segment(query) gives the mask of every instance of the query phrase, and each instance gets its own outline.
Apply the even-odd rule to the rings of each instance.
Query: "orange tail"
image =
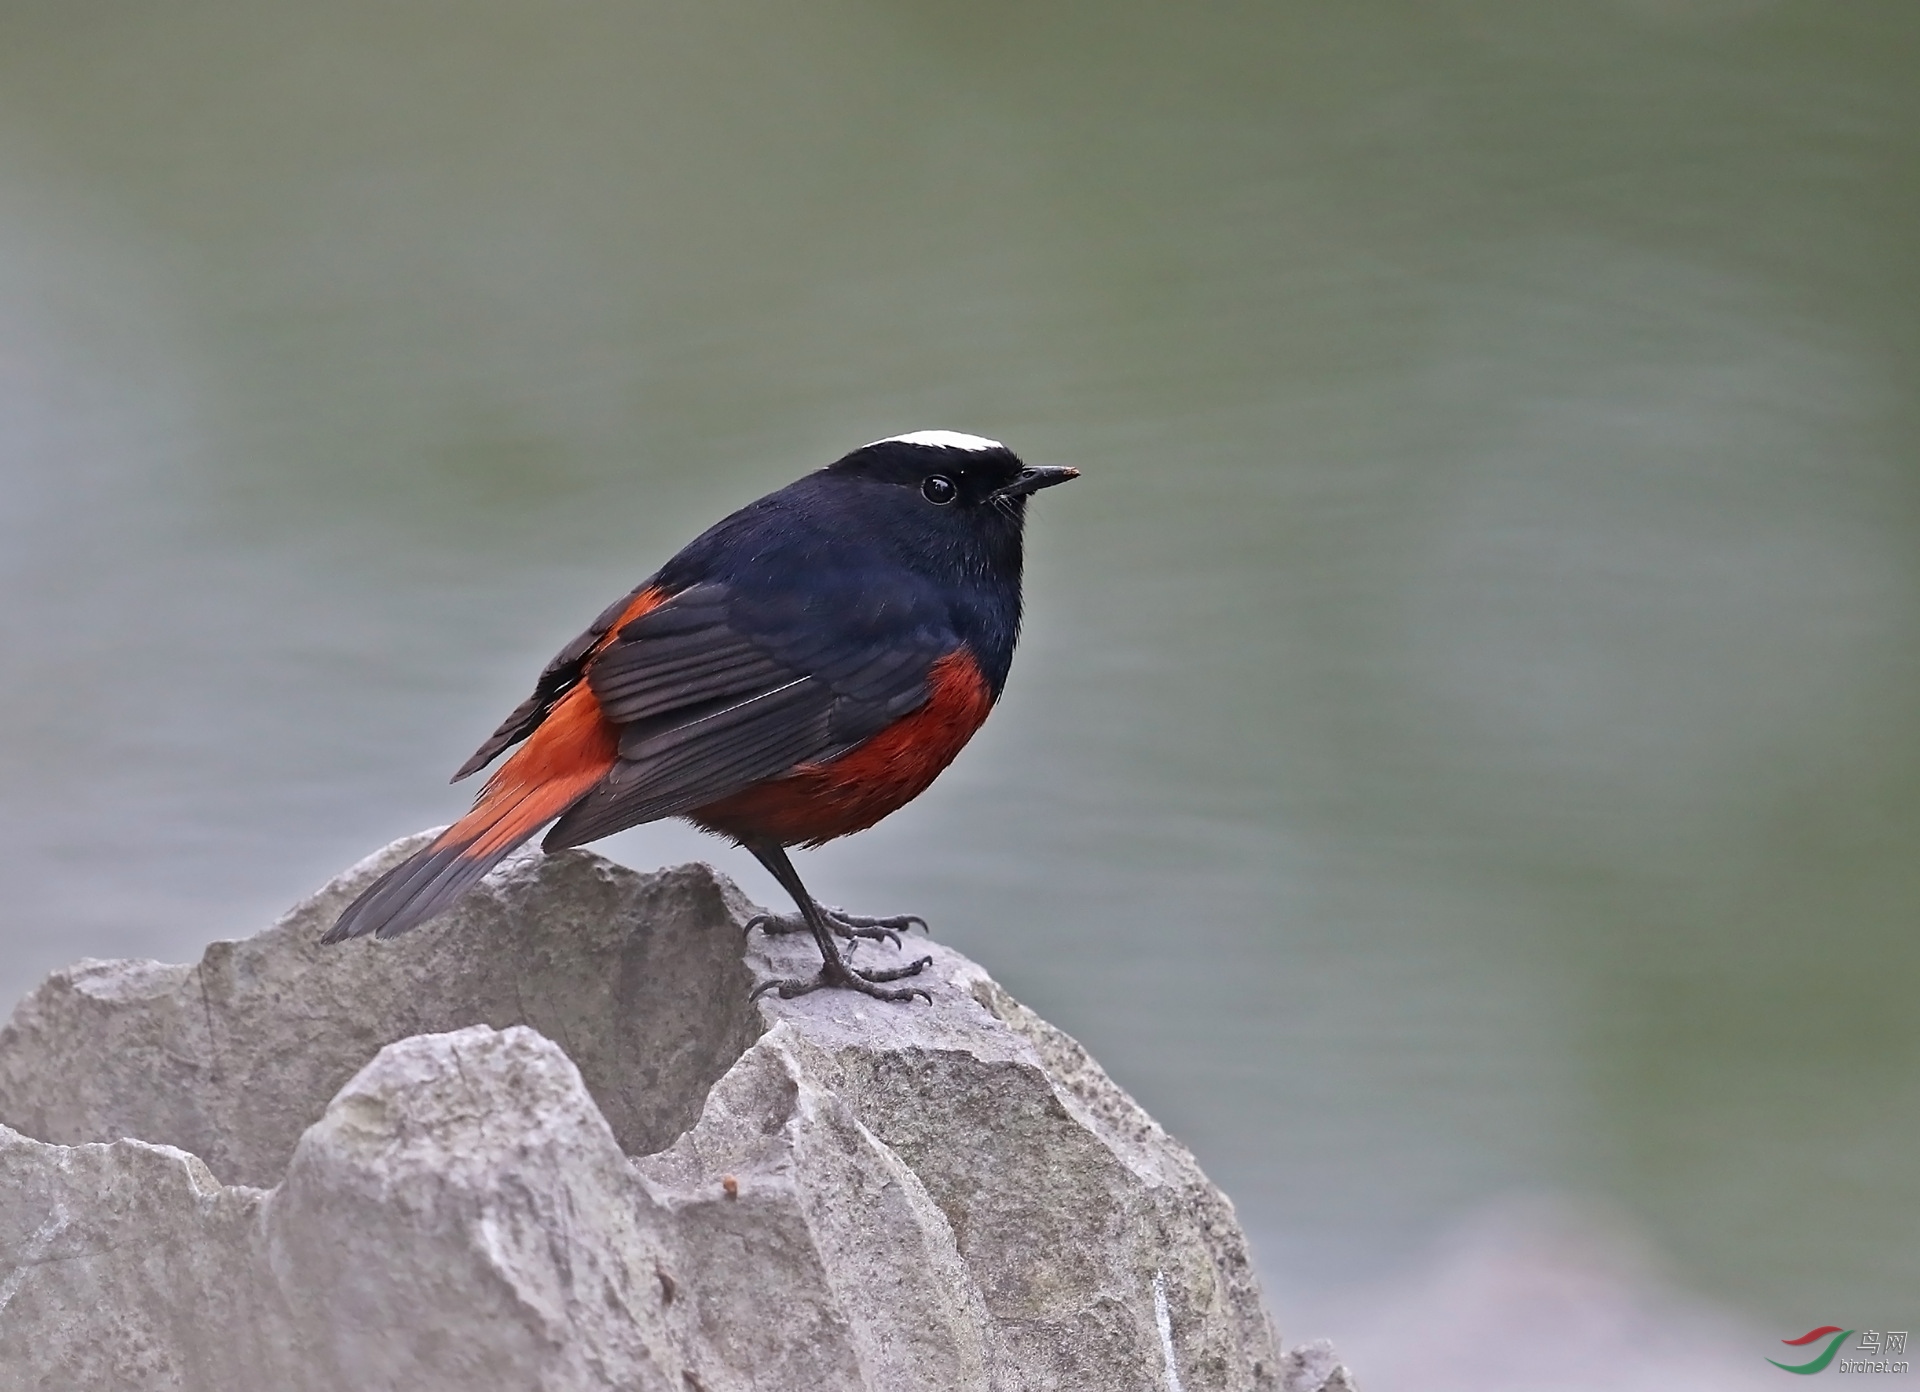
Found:
[[[583,681],[566,693],[522,746],[494,773],[482,790],[472,811],[448,828],[434,842],[382,876],[350,905],[321,941],[331,943],[371,933],[386,939],[416,926],[443,911],[509,853],[576,802],[606,775],[616,762],[617,736]]]

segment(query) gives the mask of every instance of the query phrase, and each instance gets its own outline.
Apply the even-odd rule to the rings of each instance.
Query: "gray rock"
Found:
[[[1287,1351],[1282,1358],[1282,1392],[1357,1392],[1351,1374],[1339,1360],[1332,1343],[1324,1339],[1307,1342]]]
[[[364,884],[419,843],[410,838],[367,860],[251,940],[214,943],[197,966],[87,961],[47,979],[1,1030],[0,1137],[0,1386],[27,1388],[671,1389],[676,1392],[968,1389],[1272,1389],[1306,1387],[1300,1350],[1282,1366],[1233,1210],[1196,1165],[1074,1042],[1026,1010],[959,953],[918,941],[934,1003],[884,1004],[841,992],[748,1001],[756,979],[811,971],[811,942],[741,933],[752,906],[702,865],[643,876],[583,851],[512,859],[445,919],[390,943],[318,948],[316,938]]]
[[[705,1093],[767,1026],[745,999],[755,980],[732,920],[747,907],[736,890],[699,865],[643,877],[591,854],[519,858],[432,927],[385,944],[321,948],[316,939],[365,883],[424,836],[406,839],[359,864],[250,940],[213,942],[193,968],[142,961],[85,961],[51,976],[22,1002],[0,1034],[0,1120],[36,1138],[71,1144],[133,1136],[190,1150],[224,1180],[266,1187],[278,1182],[300,1137],[337,1091],[388,1042],[477,1024],[532,1026],[567,1049],[626,1151],[641,1154],[667,1146],[698,1117]]]

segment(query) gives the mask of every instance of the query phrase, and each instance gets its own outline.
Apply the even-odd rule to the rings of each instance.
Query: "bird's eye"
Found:
[[[942,475],[931,475],[924,480],[921,488],[922,496],[935,505],[946,505],[951,503],[958,497],[959,489],[951,479]]]

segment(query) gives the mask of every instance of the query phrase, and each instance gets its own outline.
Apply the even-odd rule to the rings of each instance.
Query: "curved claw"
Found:
[[[924,956],[913,962],[896,968],[865,970],[854,970],[853,974],[858,976],[869,982],[882,982],[896,980],[916,975],[932,964],[933,959],[929,956]]]
[[[836,935],[852,943],[860,940],[885,941],[897,949],[902,945],[901,935],[915,925],[931,935],[926,920],[918,915],[865,916],[852,914],[838,907],[822,906],[821,910]],[[747,919],[742,932],[749,935],[757,929],[769,935],[783,935],[808,931],[802,916],[761,912]]]
[[[898,950],[902,945],[901,934],[916,925],[927,932],[927,920],[917,915],[867,916],[852,914],[840,908],[806,901],[805,906],[831,932],[821,944],[826,958],[818,975],[810,979],[770,979],[759,982],[750,992],[750,1001],[772,992],[786,1000],[827,988],[853,990],[880,1000],[905,1001],[918,996],[932,1003],[931,992],[923,987],[888,989],[878,984],[918,975],[933,963],[929,955],[898,967],[857,970],[849,964],[861,941],[886,941]],[[783,915],[764,911],[753,914],[742,927],[746,935],[758,930],[770,936],[809,932],[808,915]],[[840,939],[846,946],[835,948],[833,939]]]
[[[924,918],[915,914],[903,914],[880,916],[855,915],[836,907],[826,907],[825,912],[838,923],[857,929],[881,928],[903,933],[916,925],[924,932],[930,934],[930,927]]]
[[[911,987],[891,990],[874,989],[864,992],[876,999],[894,1002],[905,1001],[918,997],[932,1005],[932,996],[925,987]]]
[[[871,973],[849,971],[843,976],[831,974],[824,968],[820,974],[809,980],[773,978],[761,982],[749,993],[752,1000],[773,991],[783,999],[791,999],[826,988],[851,989],[879,1000],[896,1002],[910,1000],[917,996],[932,1004],[931,992],[923,987],[888,989],[875,983],[916,974],[932,961],[926,958],[907,967]]]

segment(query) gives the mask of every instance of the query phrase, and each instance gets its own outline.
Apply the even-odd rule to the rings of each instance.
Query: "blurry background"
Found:
[[[1002,710],[933,793],[877,830],[802,861],[821,897],[870,910],[913,909],[1092,1049],[1238,1201],[1287,1337],[1335,1336],[1371,1392],[1462,1385],[1677,1386],[1779,1379],[1760,1359],[1814,1324],[1910,1326],[1920,1285],[1920,854],[1920,80],[1920,11],[1904,0],[1435,0],[1345,4],[536,2],[96,4],[11,0],[0,19],[0,807],[10,867],[0,921],[0,995],[84,954],[193,959],[209,937],[245,935],[358,856],[467,805],[444,779],[586,620],[720,514],[870,438],[927,425],[989,434],[1087,477],[1035,507],[1028,635]],[[636,866],[706,855],[774,901],[745,856],[671,827],[606,844]]]

